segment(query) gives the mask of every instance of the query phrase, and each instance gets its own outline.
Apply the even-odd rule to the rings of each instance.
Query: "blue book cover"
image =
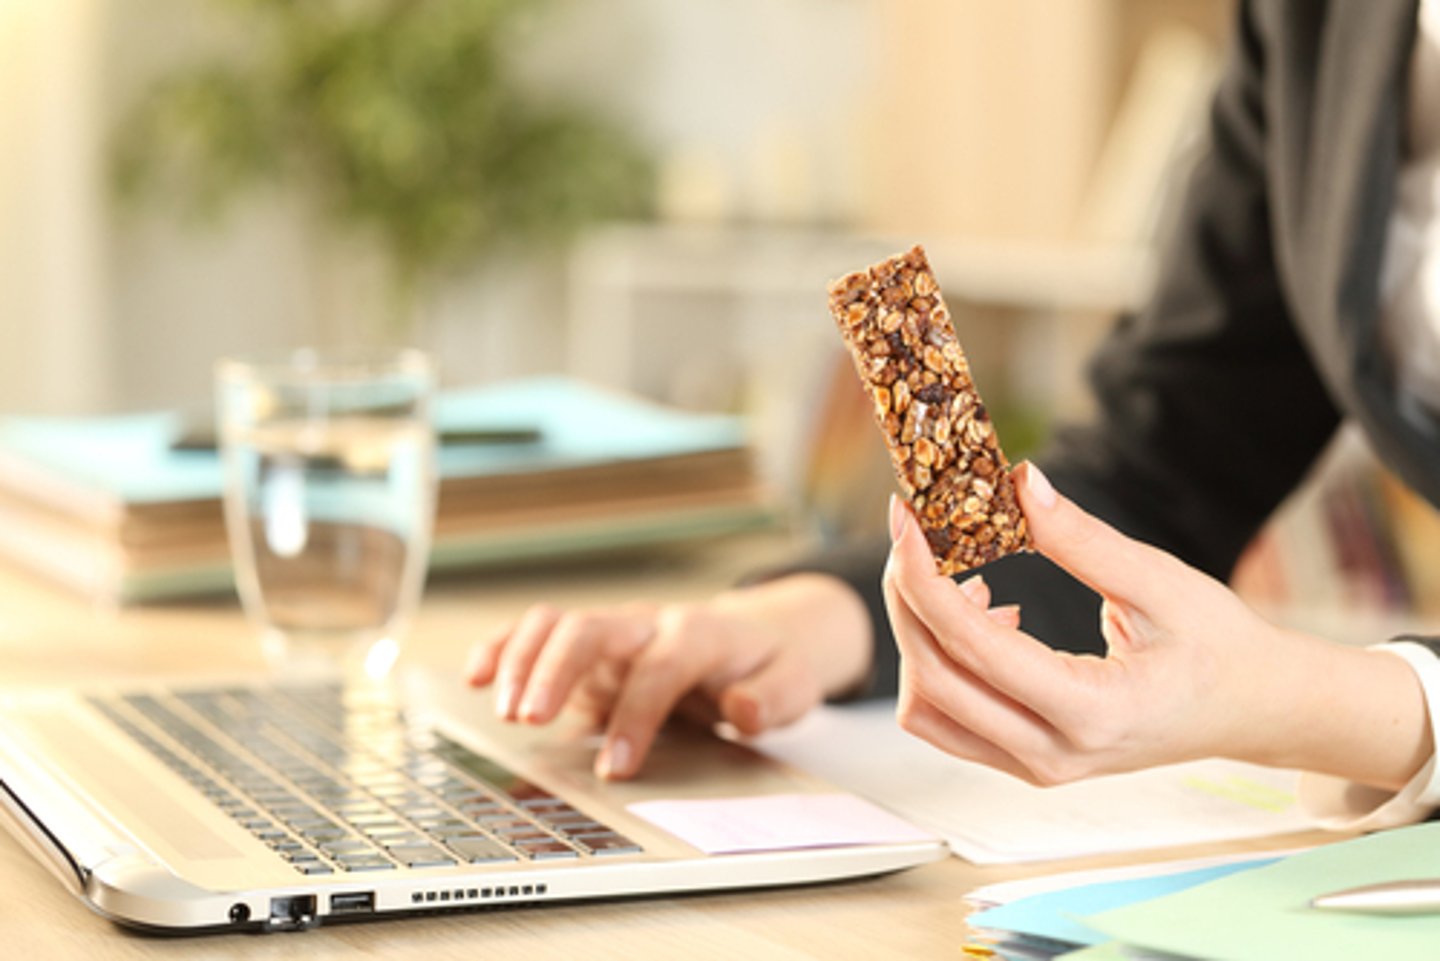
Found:
[[[444,445],[439,452],[439,473],[443,480],[503,474],[523,474],[741,448],[746,440],[740,417],[679,411],[561,377],[539,377],[440,393],[435,402],[435,423],[440,431],[535,431],[535,440],[521,443]],[[110,507],[157,505],[219,498],[221,487],[220,461],[213,451],[173,449],[173,442],[185,427],[183,416],[171,411],[88,418],[16,417],[0,420],[0,484],[63,509],[89,496],[89,512]]]

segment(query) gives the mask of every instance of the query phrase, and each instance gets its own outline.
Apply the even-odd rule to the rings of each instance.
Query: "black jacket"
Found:
[[[1377,336],[1379,277],[1402,145],[1409,64],[1417,23],[1416,0],[1256,1],[1239,5],[1234,42],[1209,115],[1208,143],[1190,181],[1155,291],[1144,310],[1121,319],[1092,362],[1090,373],[1100,412],[1094,424],[1061,431],[1039,461],[1060,490],[1132,535],[1166,549],[1214,576],[1227,579],[1243,547],[1311,466],[1344,417],[1360,423],[1385,464],[1432,503],[1440,505],[1440,426],[1416,404],[1399,394]],[[1000,602],[1021,602],[1026,629],[1057,647],[1098,651],[1097,598],[1038,557],[1004,560],[985,572]],[[819,558],[809,566],[840,574],[866,598],[878,630],[875,694],[895,690],[895,656],[878,590],[884,547],[868,546]]]

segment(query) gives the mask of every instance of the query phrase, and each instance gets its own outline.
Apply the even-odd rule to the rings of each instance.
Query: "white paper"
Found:
[[[632,803],[627,810],[708,854],[719,854],[887,843],[935,842],[935,834],[918,828],[863,798],[841,793],[792,794],[712,799],[658,800]]]
[[[979,864],[1022,862],[1151,849],[1287,833],[1316,827],[1296,803],[1297,773],[1223,760],[1205,760],[1041,789],[992,769],[952,757],[899,729],[891,702],[874,702],[861,705],[821,707],[794,726],[754,740],[757,748],[883,805],[909,821],[942,835],[959,856]]]

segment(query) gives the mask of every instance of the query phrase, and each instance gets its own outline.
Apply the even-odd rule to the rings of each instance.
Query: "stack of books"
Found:
[[[431,569],[448,569],[592,552],[704,537],[761,526],[774,520],[773,504],[755,470],[740,418],[680,411],[559,377],[545,377],[440,393],[435,406],[440,481]],[[221,504],[222,474],[218,454],[187,440],[190,426],[179,413],[163,412],[80,419],[23,417],[0,420],[0,554],[99,600],[126,603],[229,590],[233,585]]]

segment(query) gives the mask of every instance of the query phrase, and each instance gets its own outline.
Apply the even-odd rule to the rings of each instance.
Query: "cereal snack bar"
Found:
[[[1008,463],[975,385],[923,248],[919,246],[844,277],[829,286],[829,306],[871,400],[903,492],[914,508],[942,574],[953,575],[1031,546],[1026,521],[1018,505]]]

